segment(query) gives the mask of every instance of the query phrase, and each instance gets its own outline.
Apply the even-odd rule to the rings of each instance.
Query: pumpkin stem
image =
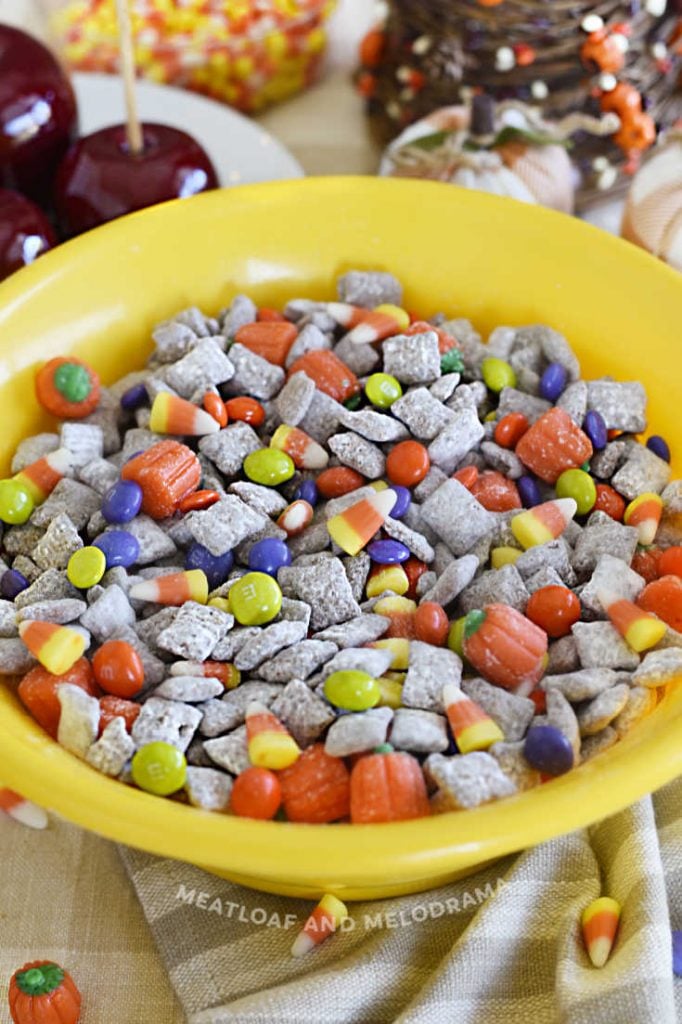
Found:
[[[487,616],[486,612],[482,610],[473,610],[467,614],[464,626],[464,636],[467,638],[473,636],[486,620]]]
[[[80,402],[85,400],[90,393],[91,389],[90,377],[86,369],[78,364],[66,362],[60,365],[54,373],[54,386],[60,394],[70,402]]]
[[[62,984],[64,977],[64,970],[55,963],[46,963],[38,967],[34,967],[18,972],[16,976],[16,984],[23,993],[30,996],[42,996],[55,990]]]
[[[392,744],[386,742],[377,746],[373,749],[373,753],[378,754],[383,754],[390,753],[394,752],[394,748]]]

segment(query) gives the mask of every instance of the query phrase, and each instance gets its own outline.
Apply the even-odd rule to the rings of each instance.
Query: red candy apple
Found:
[[[63,160],[58,172],[55,187],[55,204],[61,225],[66,234],[75,235],[130,212],[167,200],[186,197],[218,186],[218,180],[210,158],[191,136],[175,128],[157,124],[146,123],[142,126],[144,146],[140,154],[130,152],[125,125],[103,129],[81,139],[73,145]]]
[[[24,196],[15,191],[0,189],[0,281],[25,265],[32,263],[41,254],[53,246],[56,242],[52,227],[40,209]]]
[[[0,186],[16,188],[42,204],[50,201],[54,173],[77,129],[77,114],[75,97],[69,81],[55,58],[45,46],[24,32],[6,25],[0,25]]]

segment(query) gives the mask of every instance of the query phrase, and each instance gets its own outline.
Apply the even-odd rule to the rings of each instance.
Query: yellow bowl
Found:
[[[636,248],[572,219],[537,208],[433,183],[339,178],[252,186],[172,203],[120,220],[58,249],[0,287],[0,408],[4,409],[2,447],[5,466],[19,439],[50,425],[35,403],[32,378],[38,361],[71,351],[91,361],[107,382],[142,363],[149,350],[151,325],[189,303],[216,312],[238,291],[247,291],[263,304],[275,305],[295,296],[332,298],[335,276],[351,267],[391,269],[406,285],[405,307],[427,315],[440,311],[470,318],[485,333],[498,324],[548,323],[567,335],[580,355],[585,375],[610,374],[645,382],[651,399],[651,426],[680,448],[682,391],[677,365],[682,306],[682,277]],[[580,768],[534,790],[478,809],[413,822],[374,826],[316,826],[252,821],[209,813],[150,796],[102,776],[52,742],[22,709],[10,686],[0,686],[0,773],[4,782],[82,826],[119,841],[162,855],[192,862],[244,884],[285,894],[314,896],[326,890],[348,898],[373,898],[430,888],[503,854],[524,848],[613,813],[682,773],[682,686],[671,687],[653,713],[616,746]]]

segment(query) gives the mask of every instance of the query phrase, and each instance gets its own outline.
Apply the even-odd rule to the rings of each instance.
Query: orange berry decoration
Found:
[[[665,575],[647,585],[637,599],[636,604],[644,610],[655,615],[676,631],[682,631],[682,579],[676,575]]]
[[[613,135],[613,141],[626,153],[639,153],[649,148],[654,142],[656,138],[656,126],[650,115],[642,111],[635,111],[624,114],[621,118],[621,125],[618,131]]]
[[[386,41],[386,37],[384,32],[378,29],[372,29],[365,34],[360,43],[359,50],[360,63],[367,68],[375,68],[380,65],[385,49]]]
[[[414,631],[418,640],[437,646],[443,646],[447,638],[450,624],[447,615],[441,605],[435,602],[428,601],[419,605],[414,615]]]
[[[411,440],[406,440],[396,445],[389,453],[386,460],[386,473],[392,483],[408,487],[415,486],[424,479],[430,469],[430,460],[427,449],[421,443]]]
[[[642,96],[635,87],[625,82],[618,82],[612,90],[603,93],[600,98],[600,107],[603,112],[612,112],[622,116],[642,109]]]
[[[130,698],[140,691],[144,683],[144,669],[139,654],[130,644],[122,640],[109,640],[98,649],[93,658],[92,665],[95,679],[102,690],[111,695],[122,698]]]
[[[260,403],[251,397],[245,396],[241,396],[230,399],[224,403],[229,419],[248,423],[254,427],[261,426],[265,419],[265,411]]]
[[[598,483],[596,486],[597,497],[592,511],[602,511],[618,522],[622,521],[626,506],[625,501],[616,490],[607,484]]]
[[[351,775],[350,811],[352,824],[408,820],[430,815],[430,809],[424,777],[419,763],[411,754],[395,751],[390,744],[382,744],[374,753],[360,758],[354,765]]]
[[[89,365],[75,357],[55,357],[47,362],[37,374],[35,384],[36,396],[41,405],[53,416],[63,419],[81,419],[91,414],[97,407],[100,396],[100,386],[99,377]]]
[[[625,63],[624,53],[614,35],[608,34],[603,28],[590,34],[585,41],[581,49],[581,60],[588,65],[596,65],[600,71],[615,74],[621,71]]]
[[[532,594],[527,604],[525,616],[546,632],[550,638],[559,638],[569,634],[573,625],[580,619],[581,607],[578,597],[568,588],[558,585],[550,585],[539,589]]]
[[[69,973],[53,962],[41,960],[28,963],[12,975],[9,986],[9,1006],[13,1024],[79,1024],[81,1004],[81,995]]]
[[[204,396],[202,402],[204,410],[216,420],[222,429],[228,424],[228,414],[223,401],[220,396],[212,392],[207,392]]]
[[[284,809],[288,820],[292,822],[325,823],[336,821],[349,815],[350,785],[349,773],[343,759],[327,754],[322,743],[317,743],[303,751],[296,762],[279,773]]]
[[[530,425],[525,415],[519,412],[512,412],[504,416],[497,422],[494,432],[494,439],[497,444],[504,448],[513,449],[528,429]]]
[[[273,819],[281,804],[282,797],[281,784],[276,774],[267,768],[252,766],[240,773],[236,779],[230,796],[230,809],[236,816],[265,820]]]

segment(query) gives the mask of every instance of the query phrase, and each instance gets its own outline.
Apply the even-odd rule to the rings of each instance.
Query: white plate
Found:
[[[138,106],[141,119],[178,128],[192,135],[203,147],[210,156],[221,184],[225,186],[252,182],[298,178],[304,174],[301,166],[282,144],[256,123],[225,105],[186,90],[140,81],[137,85]],[[73,78],[80,114],[80,133],[85,134],[125,121],[125,112],[122,83],[116,76],[94,73],[76,73]]]

